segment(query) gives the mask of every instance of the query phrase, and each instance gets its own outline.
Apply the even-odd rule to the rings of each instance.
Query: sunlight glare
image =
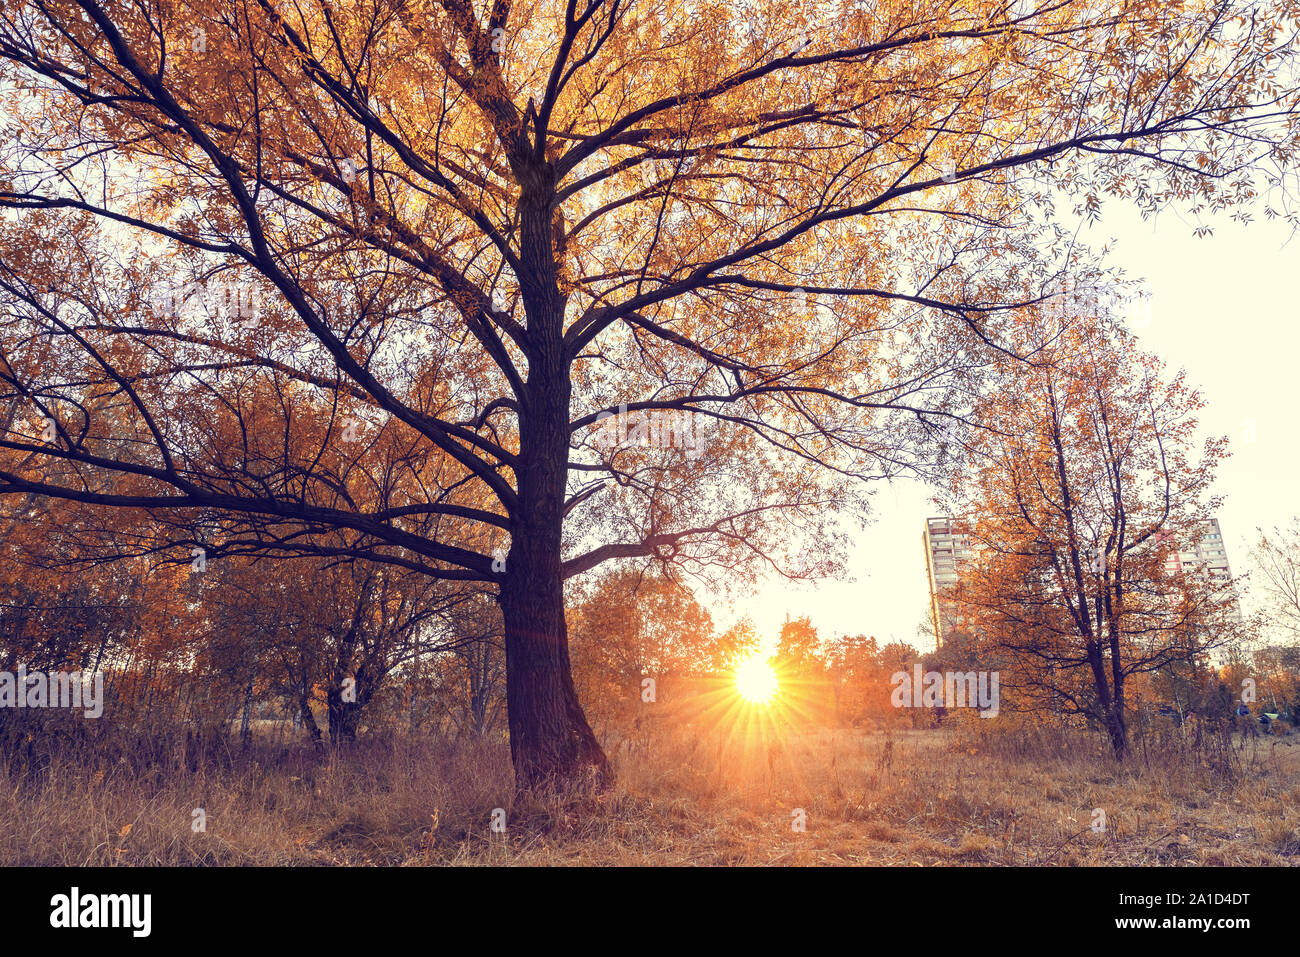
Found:
[[[761,655],[756,655],[739,664],[735,673],[736,688],[741,697],[752,704],[765,704],[771,701],[778,689],[777,677],[767,658]]]

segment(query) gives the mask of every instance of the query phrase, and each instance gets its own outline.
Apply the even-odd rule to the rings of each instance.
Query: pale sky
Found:
[[[1228,434],[1232,455],[1219,467],[1216,488],[1227,500],[1218,514],[1233,575],[1250,571],[1249,552],[1257,526],[1283,525],[1300,512],[1300,450],[1295,415],[1300,377],[1300,336],[1295,288],[1300,277],[1300,241],[1284,223],[1259,221],[1244,227],[1222,216],[1207,221],[1214,235],[1198,238],[1191,234],[1194,224],[1170,211],[1145,223],[1133,208],[1112,201],[1100,222],[1081,236],[1094,249],[1114,238],[1109,263],[1122,267],[1131,278],[1144,280],[1151,295],[1149,316],[1136,331],[1145,347],[1165,359],[1171,371],[1182,367],[1207,401],[1200,417],[1204,434]],[[879,487],[873,501],[874,523],[859,536],[840,577],[814,585],[794,585],[776,578],[761,584],[756,596],[730,604],[706,602],[720,628],[748,613],[766,640],[773,642],[785,617],[809,616],[823,638],[845,633],[873,635],[881,641],[903,640],[929,651],[934,640],[917,638],[917,625],[927,616],[928,592],[921,538],[924,519],[933,514],[932,491],[914,481]],[[1254,606],[1249,593],[1243,596],[1247,612]]]

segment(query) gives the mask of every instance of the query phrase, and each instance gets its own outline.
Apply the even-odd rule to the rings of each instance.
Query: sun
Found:
[[[775,672],[766,657],[762,655],[754,655],[740,664],[735,671],[735,680],[737,691],[742,698],[753,704],[766,704],[772,700],[778,690],[778,682]]]

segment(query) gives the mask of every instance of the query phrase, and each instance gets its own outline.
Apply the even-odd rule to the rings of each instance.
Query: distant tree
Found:
[[[717,675],[725,666],[729,642],[715,632],[712,618],[687,587],[652,570],[629,568],[610,571],[594,580],[573,604],[572,635],[575,677],[595,714],[629,723],[644,710],[645,680],[653,681],[655,704],[667,704],[681,679]]]
[[[807,681],[822,677],[826,667],[821,640],[809,617],[805,616],[793,620],[788,619],[782,624],[776,649],[776,659],[778,670],[790,677]]]
[[[880,651],[880,658],[883,666],[894,671],[904,671],[910,669],[912,665],[922,659],[921,653],[909,643],[893,641],[883,646]]]
[[[404,668],[412,728],[419,724],[418,706],[422,696],[432,702],[455,734],[482,737],[496,733],[501,726],[505,708],[505,655],[500,608],[488,595],[477,594],[449,608],[440,618],[441,623],[432,646],[433,654],[422,654]],[[426,678],[432,678],[432,685],[426,689]]]
[[[370,563],[345,561],[326,565],[310,559],[273,563],[232,559],[213,565],[205,603],[212,613],[201,660],[212,668],[239,677],[240,685],[252,688],[260,671],[264,679],[274,675],[282,693],[297,705],[297,712],[312,739],[322,736],[311,706],[319,696],[324,707],[330,741],[337,743],[354,739],[366,709],[396,669],[417,657],[438,651],[439,644],[430,638],[440,617],[470,596],[465,590],[398,568]]]
[[[1300,638],[1300,517],[1296,517],[1287,528],[1275,528],[1268,534],[1257,528],[1258,539],[1251,553],[1253,567],[1258,573],[1267,612],[1271,617],[1270,625],[1283,627],[1293,638]]]
[[[1300,645],[1281,646],[1275,645],[1257,649],[1252,653],[1257,701],[1269,710],[1292,713],[1300,702]]]
[[[1216,466],[1226,452],[1225,439],[1209,438],[1197,457],[1194,438],[1201,398],[1180,375],[1164,378],[1159,360],[1142,351],[1129,333],[1097,315],[1051,316],[1029,309],[1021,316],[1021,351],[1032,360],[998,363],[980,405],[980,419],[988,428],[976,431],[950,464],[946,508],[969,519],[979,554],[960,581],[956,597],[981,648],[996,648],[1010,667],[1001,677],[1026,708],[1084,715],[1106,729],[1117,758],[1128,751],[1126,683],[1131,676],[1197,660],[1212,648],[1225,645],[1239,630],[1232,582],[1210,578],[1204,569],[1184,567],[1178,553],[1199,544],[1219,499],[1209,493]]]
[[[834,718],[837,724],[856,724],[879,713],[881,702],[887,698],[877,642],[874,637],[844,635],[833,641],[826,650],[827,674],[834,694]]]

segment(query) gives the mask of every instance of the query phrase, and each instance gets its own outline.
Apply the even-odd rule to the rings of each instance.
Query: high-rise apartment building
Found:
[[[926,520],[923,536],[923,544],[929,583],[932,626],[938,648],[942,646],[943,634],[944,591],[957,583],[959,575],[958,569],[959,563],[973,554],[967,526],[963,520],[944,517],[933,517]]]
[[[1217,519],[1208,519],[1199,543],[1180,544],[1177,549],[1169,548],[1165,564],[1166,573],[1172,576],[1179,574],[1208,573],[1211,580],[1225,583],[1220,592],[1221,597],[1235,598],[1230,581],[1232,576],[1221,529]],[[1210,651],[1210,662],[1215,667],[1223,667],[1227,662],[1227,649],[1222,645]],[[1239,602],[1234,600],[1231,606],[1231,615],[1239,622],[1243,620]],[[1167,543],[1172,545],[1169,533],[1158,533],[1156,542],[1157,546]]]
[[[1206,530],[1200,542],[1196,544],[1181,545],[1177,551],[1171,548],[1166,560],[1166,570],[1171,576],[1181,571],[1188,572],[1194,569],[1205,569],[1213,579],[1227,581],[1232,577],[1221,530],[1217,519],[1209,519],[1206,523]],[[1171,536],[1167,533],[1157,533],[1156,540],[1157,545],[1167,542]]]
[[[951,608],[943,593],[958,583],[961,563],[975,554],[978,547],[971,540],[968,524],[964,520],[947,517],[927,518],[923,534],[923,542],[929,586],[931,623],[937,646],[943,645],[945,611]],[[1176,551],[1171,547],[1166,560],[1166,570],[1171,575],[1203,569],[1214,579],[1226,582],[1232,578],[1221,529],[1217,519],[1209,519],[1200,543],[1184,545]],[[1171,533],[1157,533],[1153,543],[1157,547],[1171,539]]]

